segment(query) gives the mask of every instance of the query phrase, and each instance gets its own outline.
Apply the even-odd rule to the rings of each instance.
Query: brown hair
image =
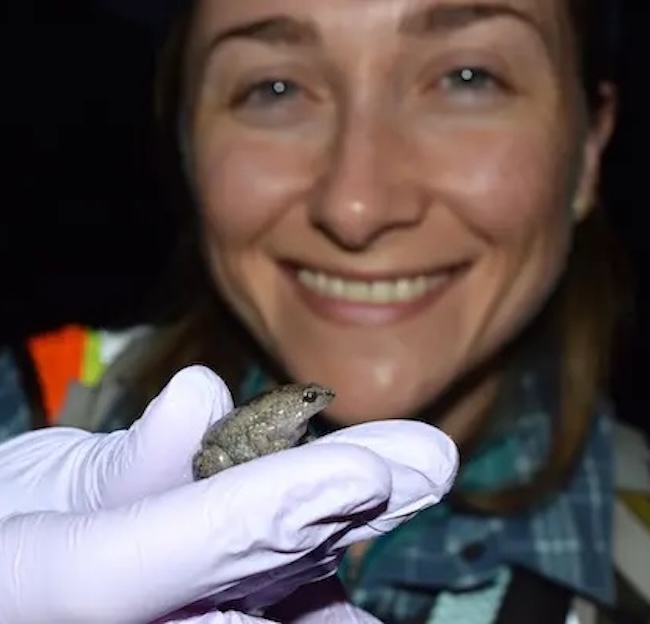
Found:
[[[599,206],[578,228],[566,272],[556,293],[542,316],[544,326],[549,322],[561,345],[561,378],[560,415],[554,421],[553,441],[546,461],[528,484],[487,493],[459,495],[458,500],[475,510],[488,513],[510,513],[534,503],[561,486],[569,476],[590,431],[597,402],[606,381],[620,298],[621,273],[615,260],[620,254]],[[135,382],[144,404],[157,394],[177,370],[192,363],[204,363],[217,371],[234,391],[238,387],[249,364],[263,357],[245,330],[222,302],[206,272],[198,250],[194,212],[187,209],[189,195],[185,179],[179,176],[181,157],[177,140],[181,77],[181,54],[192,10],[187,2],[161,60],[157,109],[163,132],[163,153],[172,153],[172,158],[166,161],[165,181],[174,180],[177,185],[167,194],[182,210],[186,228],[176,282],[183,288],[173,299],[184,302],[184,306],[172,310],[166,305],[167,316],[157,319],[167,325],[149,362],[137,375]],[[581,62],[581,74],[586,102],[594,115],[600,106],[599,87],[603,81],[611,78],[612,54],[609,37],[609,0],[568,0]]]

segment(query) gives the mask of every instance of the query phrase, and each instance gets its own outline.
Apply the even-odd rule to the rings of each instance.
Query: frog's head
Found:
[[[281,387],[272,392],[276,408],[277,420],[275,430],[276,437],[285,439],[292,444],[296,444],[306,433],[308,424],[311,418],[326,408],[335,396],[335,392],[331,389],[316,383],[306,383],[304,384],[292,384]]]

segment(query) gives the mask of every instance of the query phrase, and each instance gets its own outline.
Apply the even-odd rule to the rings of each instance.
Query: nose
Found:
[[[371,246],[382,236],[397,230],[416,226],[422,219],[425,207],[425,201],[409,171],[409,157],[408,150],[387,122],[358,115],[342,126],[327,156],[323,171],[310,205],[310,218],[312,223],[340,247],[352,251],[360,251]]]

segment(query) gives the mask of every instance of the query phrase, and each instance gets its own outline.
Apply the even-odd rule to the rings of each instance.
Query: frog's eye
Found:
[[[305,390],[303,394],[303,400],[308,403],[313,403],[317,400],[318,396],[318,392],[310,389],[311,390]]]

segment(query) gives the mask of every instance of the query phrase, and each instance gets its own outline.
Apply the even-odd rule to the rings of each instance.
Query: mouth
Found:
[[[452,265],[426,273],[405,275],[379,276],[348,276],[301,266],[291,266],[288,272],[303,300],[317,314],[328,319],[349,324],[383,324],[397,321],[423,310],[438,300],[468,267],[466,263]]]

